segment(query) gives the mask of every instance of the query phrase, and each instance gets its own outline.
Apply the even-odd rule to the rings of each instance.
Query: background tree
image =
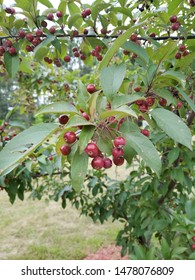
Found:
[[[194,0],[130,1],[94,1],[92,5],[74,1],[60,1],[59,7],[54,7],[50,0],[16,1],[14,7],[7,7],[2,3],[0,12],[1,28],[0,32],[1,80],[8,76],[15,86],[10,101],[14,108],[1,120],[0,133],[1,137],[0,168],[0,178],[1,188],[7,192],[12,204],[17,196],[23,200],[25,191],[30,191],[32,197],[40,199],[45,195],[57,201],[61,199],[63,208],[68,200],[84,214],[102,223],[110,217],[123,223],[125,227],[118,234],[117,243],[123,246],[122,254],[128,252],[133,259],[195,259],[194,229],[195,223],[194,176],[194,154],[192,137],[195,104],[193,94],[195,81],[194,38]],[[129,172],[124,181],[112,180],[107,174],[107,169],[120,166],[126,163]],[[43,12],[38,9],[40,3],[46,7]],[[133,172],[131,166],[136,164],[137,168]]]

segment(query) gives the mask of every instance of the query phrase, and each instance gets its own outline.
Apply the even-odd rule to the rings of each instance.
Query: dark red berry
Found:
[[[192,250],[195,250],[195,244],[192,244],[191,247]]]
[[[148,106],[145,104],[139,106],[139,111],[143,113],[147,112],[148,110]]]
[[[29,52],[33,51],[33,47],[29,45],[27,45],[26,48],[25,48],[27,52]]]
[[[112,154],[114,158],[119,158],[124,157],[124,150],[122,148],[116,147],[114,149],[113,147]]]
[[[47,22],[46,21],[42,21],[41,24],[42,27],[46,28],[47,26]]]
[[[54,19],[54,15],[51,13],[50,12],[47,16],[47,19],[51,21]]]
[[[180,25],[177,21],[175,24],[174,22],[171,26],[171,29],[174,31],[178,30],[180,26]]]
[[[184,52],[186,50],[186,46],[184,45],[180,45],[179,47],[179,51]]]
[[[49,32],[52,34],[54,34],[56,31],[55,27],[53,26],[49,28]]]
[[[96,157],[92,160],[91,165],[94,169],[98,170],[104,167],[104,159],[101,157],[98,156]]]
[[[26,39],[30,42],[32,42],[34,38],[34,37],[31,33],[27,33],[29,34],[26,34]]]
[[[65,141],[69,144],[71,144],[75,142],[77,137],[76,138],[76,134],[74,132],[70,131],[69,131],[65,133],[64,136]]]
[[[2,46],[0,46],[0,56],[2,56],[5,52],[5,48]]]
[[[12,41],[8,40],[5,41],[5,46],[7,47],[11,47],[13,45]]]
[[[85,54],[81,54],[80,57],[81,60],[86,60],[86,55]]]
[[[59,119],[59,123],[64,125],[65,124],[68,122],[69,118],[67,115],[63,114],[61,115],[60,115],[58,119]]]
[[[67,55],[64,57],[64,61],[68,63],[68,61],[69,63],[71,59],[69,55]]]
[[[98,45],[98,46],[95,47],[95,49],[97,52],[101,52],[102,48],[102,47]]]
[[[192,239],[193,242],[195,242],[195,236],[193,236]]]
[[[73,36],[76,37],[80,34],[79,33],[78,30],[74,30],[73,32]]]
[[[108,158],[105,158],[103,159],[104,163],[104,168],[107,169],[112,167],[112,160]]]
[[[103,28],[100,30],[101,34],[106,35],[107,34],[107,30]]]
[[[178,101],[177,105],[177,109],[179,109],[183,106],[182,102]]]
[[[120,157],[122,158],[113,158],[113,161],[116,166],[120,166],[123,165],[124,161],[124,157]]]
[[[130,40],[135,42],[135,40],[136,42],[138,37],[137,34],[133,33],[132,35],[131,33]]]
[[[85,153],[87,153],[89,157],[97,157],[99,154],[99,150],[96,144],[94,143],[89,143],[85,149]]]
[[[120,148],[125,146],[126,144],[126,140],[122,137],[115,137],[114,141],[114,145],[115,147],[119,147]]]
[[[87,87],[87,91],[91,94],[95,92],[96,90],[96,88],[94,84],[89,84]]]
[[[43,35],[43,31],[41,29],[37,29],[36,32],[36,36],[41,37]]]
[[[90,118],[89,116],[86,112],[83,112],[82,115],[88,122]]]
[[[151,33],[150,36],[152,38],[153,38],[157,35],[155,33]]]
[[[24,38],[25,36],[26,35],[24,30],[19,30],[18,33],[19,38]]]
[[[32,41],[32,43],[34,46],[38,46],[41,42],[38,38],[34,38]]]
[[[133,89],[135,90],[133,91],[140,92],[141,88],[142,87],[137,87]]]
[[[12,56],[17,54],[17,50],[12,46],[13,47],[10,47],[8,51],[11,56],[12,54]]]
[[[149,137],[150,133],[147,129],[143,129],[142,128],[141,133],[147,137]]]
[[[60,147],[60,150],[63,155],[69,155],[71,151],[71,147],[67,145],[64,145]]]
[[[154,104],[155,100],[153,97],[148,97],[146,100],[147,107],[148,106],[152,106]]]
[[[88,17],[91,13],[91,10],[92,9],[89,8],[85,9],[85,12]]]
[[[77,51],[74,52],[74,57],[79,57],[80,55],[81,54]]]
[[[177,59],[181,59],[181,55],[182,56],[180,52],[177,52],[175,55],[176,60]]]
[[[176,23],[177,21],[177,16],[174,15],[170,17],[170,22],[172,23]]]
[[[189,55],[189,51],[187,50],[186,49],[183,53],[183,56],[185,56]]]
[[[59,18],[63,17],[63,13],[61,11],[57,11],[56,14],[57,17]]]
[[[163,98],[160,98],[159,100],[159,104],[162,106],[166,106],[167,104],[167,100]]]

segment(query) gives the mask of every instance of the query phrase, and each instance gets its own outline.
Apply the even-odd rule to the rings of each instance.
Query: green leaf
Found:
[[[112,104],[112,108],[114,109],[126,104],[133,103],[135,101],[142,99],[146,99],[143,97],[143,98],[139,95],[137,94],[134,94],[130,95],[118,95],[114,97],[111,104]]]
[[[107,48],[105,44],[100,40],[96,38],[92,37],[90,37],[86,38],[86,41],[89,42],[90,45],[94,48],[97,46],[101,46],[103,48]]]
[[[129,41],[124,44],[122,46],[123,49],[130,51],[137,54],[139,57],[140,58],[147,64],[149,63],[149,58],[144,48],[143,48],[139,45],[131,41]]]
[[[145,162],[145,164],[151,168],[157,175],[159,175],[161,170],[161,161],[159,157],[158,153],[151,141],[145,136],[140,133],[135,125],[133,126],[129,126],[130,122],[126,121],[121,127],[121,131],[123,132],[123,136],[128,144],[129,145],[136,151],[138,155],[140,155]],[[135,126],[136,128],[133,127]]]
[[[65,14],[66,13],[66,9],[67,1],[65,0],[61,0],[60,4],[59,2],[58,10]]]
[[[30,12],[32,11],[33,3],[32,1],[24,0],[15,0],[16,4],[15,6],[21,8],[23,10]]]
[[[108,110],[104,112],[101,113],[100,118],[104,119],[105,118],[112,116],[117,116],[121,118],[127,116],[132,116],[136,118],[137,118],[137,117],[136,113],[128,106],[125,105],[121,106],[117,108],[112,110]]]
[[[46,114],[61,113],[74,114],[78,113],[78,112],[75,107],[71,104],[67,102],[63,101],[59,102],[56,102],[48,105],[42,109],[37,112],[35,116],[37,116],[41,114]]]
[[[159,108],[152,110],[151,115],[156,122],[159,127],[171,138],[175,141],[181,144],[182,144],[190,149],[192,149],[191,143],[192,139],[191,133],[189,129],[185,123],[178,116],[172,112],[169,111],[162,108]]]
[[[129,164],[131,164],[133,159],[136,154],[136,152],[132,147],[130,142],[128,141],[127,141],[125,146],[124,149],[124,155],[125,153],[124,157]]]
[[[174,80],[180,84],[183,86],[181,87],[185,87],[185,80],[186,80],[184,75],[181,72],[177,71],[169,70],[171,71],[167,71],[162,74],[158,76],[157,77],[154,81],[155,84],[158,81],[166,80],[164,81],[170,80],[168,79]]]
[[[38,2],[39,2],[43,5],[49,8],[53,8],[53,7],[52,3],[48,0],[38,0]]]
[[[96,110],[97,106],[96,105],[98,96],[99,96],[100,91],[96,91],[96,92],[92,94],[89,100],[89,107],[90,115],[93,120],[94,117],[95,112],[96,114]]]
[[[29,61],[26,59],[27,58],[22,56],[22,60],[19,65],[19,69],[18,70],[23,72],[25,73],[32,74],[33,72],[32,66],[31,68]]]
[[[165,227],[166,229],[169,223],[169,221],[164,219],[157,219],[159,220],[153,219],[153,221],[151,223],[153,224],[155,232],[156,231],[161,231],[165,229]]]
[[[171,41],[167,42],[166,43],[161,45],[160,48],[159,48],[153,53],[152,54],[151,60],[157,61],[157,63],[162,62],[167,59],[170,55],[170,54],[176,50],[177,46],[177,42]]]
[[[195,260],[195,252],[194,252],[189,255],[189,260]]]
[[[71,128],[72,127],[76,127],[90,125],[94,126],[94,124],[86,120],[86,119],[79,115],[74,115],[68,122],[66,126],[65,125],[65,129]]]
[[[58,129],[58,124],[50,123],[43,123],[31,127],[22,132],[15,137],[4,147],[0,153],[0,174],[4,173],[8,169],[9,169],[17,163],[21,162],[30,154],[46,139]]]
[[[161,242],[161,250],[163,257],[165,260],[169,260],[171,256],[170,247],[170,246],[164,237]]]
[[[103,68],[100,75],[100,82],[104,93],[108,99],[109,100],[111,100],[118,91],[124,79],[126,72],[126,66],[125,64],[121,64],[119,65],[114,65],[107,67]]]
[[[134,244],[134,248],[135,254],[137,258],[137,260],[146,260],[146,253],[144,247],[140,245],[136,244],[135,246]]]
[[[78,103],[81,109],[85,111],[88,111],[88,106],[89,94],[86,89],[86,87],[79,79],[78,84],[77,89],[78,87],[77,95]]]
[[[187,94],[180,88],[176,87],[179,92],[183,97],[189,105],[194,112],[195,112],[195,105],[192,100],[187,96],[189,95],[185,95]]]
[[[174,148],[168,153],[168,158],[169,164],[171,167],[172,164],[179,156],[180,151],[179,148],[176,147]]]
[[[68,8],[71,15],[78,14],[80,14],[81,13],[79,8],[74,2],[74,1],[68,3]]]
[[[24,20],[22,19],[16,19],[13,24],[14,27],[18,30],[24,26],[25,24]]]
[[[60,54],[61,54],[61,52],[62,50],[60,41],[56,38],[57,39],[55,39],[51,42],[53,46],[57,49]]]
[[[172,104],[177,105],[177,102],[175,98],[174,98],[172,93],[168,90],[164,88],[160,88],[159,89],[159,85],[157,84],[155,84],[154,87],[155,93],[159,96],[167,100],[167,105],[168,105]],[[164,87],[164,83],[163,86]]]
[[[91,12],[92,16],[92,20],[93,18],[94,22],[102,10],[107,8],[108,6],[109,8],[109,4],[105,3],[98,3],[94,5],[92,5],[92,14]]]
[[[110,135],[107,135],[101,134],[99,138],[98,137],[97,145],[100,150],[107,156],[110,156],[112,153],[112,147],[113,149],[111,138],[110,140]]]
[[[146,24],[146,21],[145,21],[138,24],[136,24],[132,27],[131,27],[116,39],[112,46],[108,50],[103,59],[99,65],[98,71],[99,70],[100,72],[100,70],[108,65],[114,55],[123,44],[127,41],[134,30],[136,30],[136,28],[142,25]]]
[[[4,58],[5,67],[8,73],[11,78],[14,78],[16,74],[18,71],[20,62],[19,60],[19,56],[17,55],[12,56],[8,53],[10,52],[6,52],[5,51]]]
[[[170,16],[175,14],[174,11],[177,7],[178,9],[178,6],[182,3],[183,5],[183,0],[171,0],[173,1],[169,1],[168,9],[168,13]]]
[[[68,20],[68,27],[71,29],[73,26],[79,29],[82,24],[82,19],[80,11],[79,13],[76,13],[70,16]]]
[[[180,255],[186,251],[187,251],[188,248],[186,247],[177,247],[173,249],[172,254],[172,259],[174,259],[174,255],[176,257],[178,255]]]
[[[55,150],[58,156],[62,155],[61,154],[61,151],[60,150],[61,146],[65,144],[65,141],[62,135],[61,137],[59,137],[58,141],[56,143]]]
[[[47,57],[47,54],[49,50],[49,48],[45,46],[44,46],[40,48],[36,51],[35,52],[35,60],[39,61],[42,60],[46,55]]]
[[[190,200],[186,202],[185,207],[186,215],[189,220],[195,221],[195,200]]]
[[[46,15],[45,16],[50,13],[53,13],[57,12],[56,8],[47,8],[49,9],[45,9],[42,13],[42,15]]]
[[[49,36],[45,39],[37,46],[36,47],[34,50],[35,55],[37,51],[38,53],[39,49],[41,49],[43,47],[47,46],[53,41],[57,38],[56,37],[52,35],[47,35]]]
[[[85,149],[90,140],[91,140],[94,133],[95,127],[93,126],[84,126],[82,129],[82,130],[79,136],[79,141],[78,146],[79,144],[80,153],[84,153],[83,152]]]
[[[80,154],[79,150],[77,150],[73,158],[72,157],[71,168],[71,182],[72,186],[77,192],[80,191],[81,187],[82,187],[87,173],[88,165],[88,155],[84,153]]]

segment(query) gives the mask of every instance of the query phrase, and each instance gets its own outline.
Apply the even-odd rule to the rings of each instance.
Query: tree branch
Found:
[[[183,36],[170,36],[152,37],[153,38],[147,37],[149,38],[143,37],[139,37],[137,38],[138,40],[149,41],[150,43],[150,40],[161,41],[170,39],[173,40],[184,40],[195,39],[195,35],[189,35],[185,37]],[[92,35],[80,34],[74,37],[73,35],[73,38],[107,38],[107,39],[111,38],[115,39],[119,37],[120,37],[121,33],[120,35],[113,35],[107,36],[109,35],[102,35],[94,34]],[[56,37],[59,38],[69,37],[72,38],[72,35],[70,34],[57,34]],[[17,38],[18,38],[18,35],[14,35],[12,36],[0,36],[0,42],[2,39]],[[48,37],[45,35],[41,36],[44,37]],[[37,36],[35,35],[34,37],[36,38]]]

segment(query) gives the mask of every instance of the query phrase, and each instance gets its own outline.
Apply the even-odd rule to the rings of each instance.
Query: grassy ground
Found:
[[[0,227],[1,231],[0,246],[0,259],[75,259],[83,259],[88,253],[96,251],[99,247],[108,244],[113,243],[120,225],[116,223],[107,222],[106,224],[102,225],[98,223],[94,224],[91,220],[85,217],[80,217],[78,211],[69,206],[64,210],[61,208],[60,203],[51,202],[47,206],[44,201],[34,201],[26,199],[22,202],[17,200],[14,205],[11,205],[6,194],[2,190],[0,193]]]

